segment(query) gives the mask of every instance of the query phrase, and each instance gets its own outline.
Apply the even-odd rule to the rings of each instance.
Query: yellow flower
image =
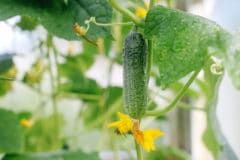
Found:
[[[20,123],[23,127],[28,128],[30,128],[34,123],[34,119],[29,119],[29,120],[24,118],[22,119],[21,119]]]
[[[136,121],[133,123],[133,127],[132,129],[134,136],[135,139],[138,144],[142,146],[145,150],[149,152],[150,151],[155,150],[154,140],[159,137],[163,136],[164,134],[164,133],[157,129],[150,129],[142,131],[139,128],[139,123],[140,122]]]
[[[130,117],[126,115],[119,112],[117,114],[120,120],[119,121],[108,124],[109,129],[110,128],[115,127],[119,130],[120,134],[123,134],[129,132],[132,128],[132,121]]]
[[[147,13],[148,8],[149,10],[149,2],[146,2],[145,4],[145,8],[142,7],[138,5],[136,7],[135,15],[140,18],[145,18],[145,17]],[[159,0],[155,0],[155,4],[161,1]]]
[[[159,137],[163,136],[164,134],[164,133],[157,129],[150,129],[141,131],[139,125],[139,120],[133,120],[127,115],[126,115],[119,112],[117,113],[120,120],[119,121],[108,124],[108,126],[109,128],[116,127],[121,135],[130,131],[132,132],[135,139],[138,144],[142,146],[145,150],[149,152],[150,151],[155,150],[154,140]]]
[[[77,35],[82,36],[84,36],[85,35],[87,31],[86,28],[85,28],[82,26],[81,26],[76,23],[75,23],[73,27],[73,28]]]
[[[146,9],[139,6],[137,6],[135,13],[136,16],[140,18],[144,18],[146,15],[147,14],[147,10]]]

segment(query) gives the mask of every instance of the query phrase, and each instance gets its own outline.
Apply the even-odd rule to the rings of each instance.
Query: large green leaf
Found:
[[[17,115],[10,111],[4,109],[0,109],[0,152],[11,153],[18,153],[22,151],[23,143],[23,135],[21,126],[19,121]]]
[[[160,79],[161,86],[165,87],[183,77],[189,73],[194,70],[200,69],[203,65],[207,56],[208,50],[209,48],[213,48],[219,50],[223,52],[226,47],[226,36],[228,35],[223,29],[213,22],[202,17],[196,16],[180,11],[163,7],[161,6],[156,6],[151,9],[148,13],[145,22],[145,38],[153,40],[153,56],[154,62],[158,67]]]
[[[5,160],[58,160],[62,159],[67,160],[76,160],[80,159],[85,160],[100,160],[100,159],[97,154],[98,153],[85,153],[82,151],[69,152],[65,152],[61,151],[63,152],[49,153],[40,154],[22,155],[7,155],[2,159]]]
[[[84,21],[91,17],[95,17],[98,22],[107,23],[111,21],[112,12],[111,8],[106,0],[68,0],[67,5],[64,1],[54,0],[0,0],[0,20],[4,20],[13,16],[20,15],[26,15],[38,20],[47,30],[55,35],[69,40],[78,39],[73,30],[73,26],[76,22],[84,26]],[[101,37],[110,36],[110,28],[104,27],[98,27],[95,25],[91,25],[90,29],[87,34],[88,37],[92,39],[96,39],[97,37]]]
[[[205,105],[207,113],[207,127],[204,133],[203,137],[203,141],[214,157],[215,159],[220,160],[237,160],[237,158],[227,140],[223,134],[221,130],[219,122],[218,122],[216,113],[217,101],[219,87],[222,79],[222,75],[214,75],[210,70],[211,65],[215,62],[209,60],[206,64],[204,68],[204,74],[205,82],[203,87],[202,85],[202,88],[205,94],[206,99],[206,105]]]

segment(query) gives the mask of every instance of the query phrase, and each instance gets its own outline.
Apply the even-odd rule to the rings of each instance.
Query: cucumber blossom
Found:
[[[141,33],[135,32],[131,32],[126,36],[123,49],[123,77],[124,81],[123,88],[123,95],[124,105],[125,109],[127,112],[132,118],[139,119],[142,117],[145,111],[147,103],[147,97],[146,93],[147,89],[147,84],[146,63],[146,59],[147,55],[146,48],[146,43]]]

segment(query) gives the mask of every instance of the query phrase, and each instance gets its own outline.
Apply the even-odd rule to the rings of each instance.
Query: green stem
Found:
[[[0,80],[1,80],[14,81],[15,79],[16,78],[4,77],[0,76]]]
[[[74,98],[88,100],[92,100],[90,101],[94,100],[98,101],[99,100],[103,97],[99,95],[84,94],[76,93],[60,93],[59,92],[58,97],[63,98],[61,97],[65,98],[63,97]]]
[[[144,25],[142,21],[140,20],[142,19],[137,18],[133,13],[126,9],[120,6],[118,2],[115,1],[117,0],[109,0],[109,2],[112,6],[114,8],[125,16],[130,18],[136,25],[143,27]]]
[[[148,40],[148,47],[147,62],[147,82],[148,84],[151,75],[151,71],[152,61],[152,44],[153,44],[152,40]]]
[[[155,0],[150,0],[149,7],[150,8],[154,6],[155,2]]]
[[[53,45],[52,42],[52,35],[48,34],[47,41],[47,56],[49,65],[48,69],[49,68],[50,79],[51,91],[51,97],[53,109],[53,113],[55,125],[56,129],[54,135],[55,133],[54,137],[56,138],[55,140],[57,145],[57,141],[59,137],[59,124],[58,113],[56,92],[57,93],[55,81],[55,77],[53,71],[54,64],[52,62],[50,55],[50,47],[51,49]]]
[[[148,48],[147,63],[147,82],[148,84],[151,74],[152,59],[153,51],[153,45],[152,47],[153,43],[152,40],[148,40]],[[149,9],[153,7],[155,3],[155,0],[150,0]]]
[[[170,104],[162,110],[160,111],[150,111],[146,112],[146,116],[158,116],[163,115],[171,110],[171,109],[175,107],[175,106],[178,102],[183,96],[185,94],[187,90],[190,86],[194,80],[197,76],[201,69],[196,71],[193,74],[182,89],[181,89],[179,93],[176,97],[172,102],[171,104]]]
[[[188,110],[194,110],[199,111],[206,112],[206,109],[204,108],[196,107],[180,102],[179,103],[179,108],[180,108]]]
[[[116,57],[122,53],[122,27],[121,25],[117,25],[112,27],[115,34],[114,34],[116,38],[115,39],[114,43],[115,47],[115,51],[116,55],[113,56]],[[115,23],[120,23],[122,20],[122,14],[118,12],[119,13],[116,13]]]
[[[132,22],[128,22],[116,23],[105,23],[91,22],[97,25],[98,26],[104,26],[102,27],[107,26],[111,26],[118,25],[127,26],[135,24]]]
[[[136,141],[135,140],[136,152],[137,156],[137,160],[143,160],[143,158],[141,148],[139,144],[138,145]]]
[[[193,106],[181,101],[178,102],[178,107],[183,109],[192,110],[196,110],[205,112],[206,110],[203,108]],[[159,95],[158,93],[158,96],[162,98],[164,100],[170,103],[171,101],[171,99],[163,95]],[[153,100],[151,100],[148,104],[149,107],[153,102]]]
[[[190,110],[194,110],[205,111],[205,109],[203,108],[192,106],[186,103],[179,101],[178,103],[178,107],[184,109]],[[160,96],[165,100],[169,102],[170,102],[172,101],[168,98],[162,95],[158,95]]]
[[[166,0],[167,6],[170,8],[172,8],[172,0]]]

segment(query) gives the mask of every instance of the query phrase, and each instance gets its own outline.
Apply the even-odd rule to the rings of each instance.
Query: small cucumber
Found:
[[[124,106],[127,112],[132,118],[139,119],[142,117],[145,112],[146,107],[147,103],[147,97],[146,93],[147,89],[147,84],[146,63],[146,59],[147,55],[146,48],[146,43],[141,33],[140,33],[133,31],[126,36],[123,49],[123,75],[124,81],[123,92]]]

